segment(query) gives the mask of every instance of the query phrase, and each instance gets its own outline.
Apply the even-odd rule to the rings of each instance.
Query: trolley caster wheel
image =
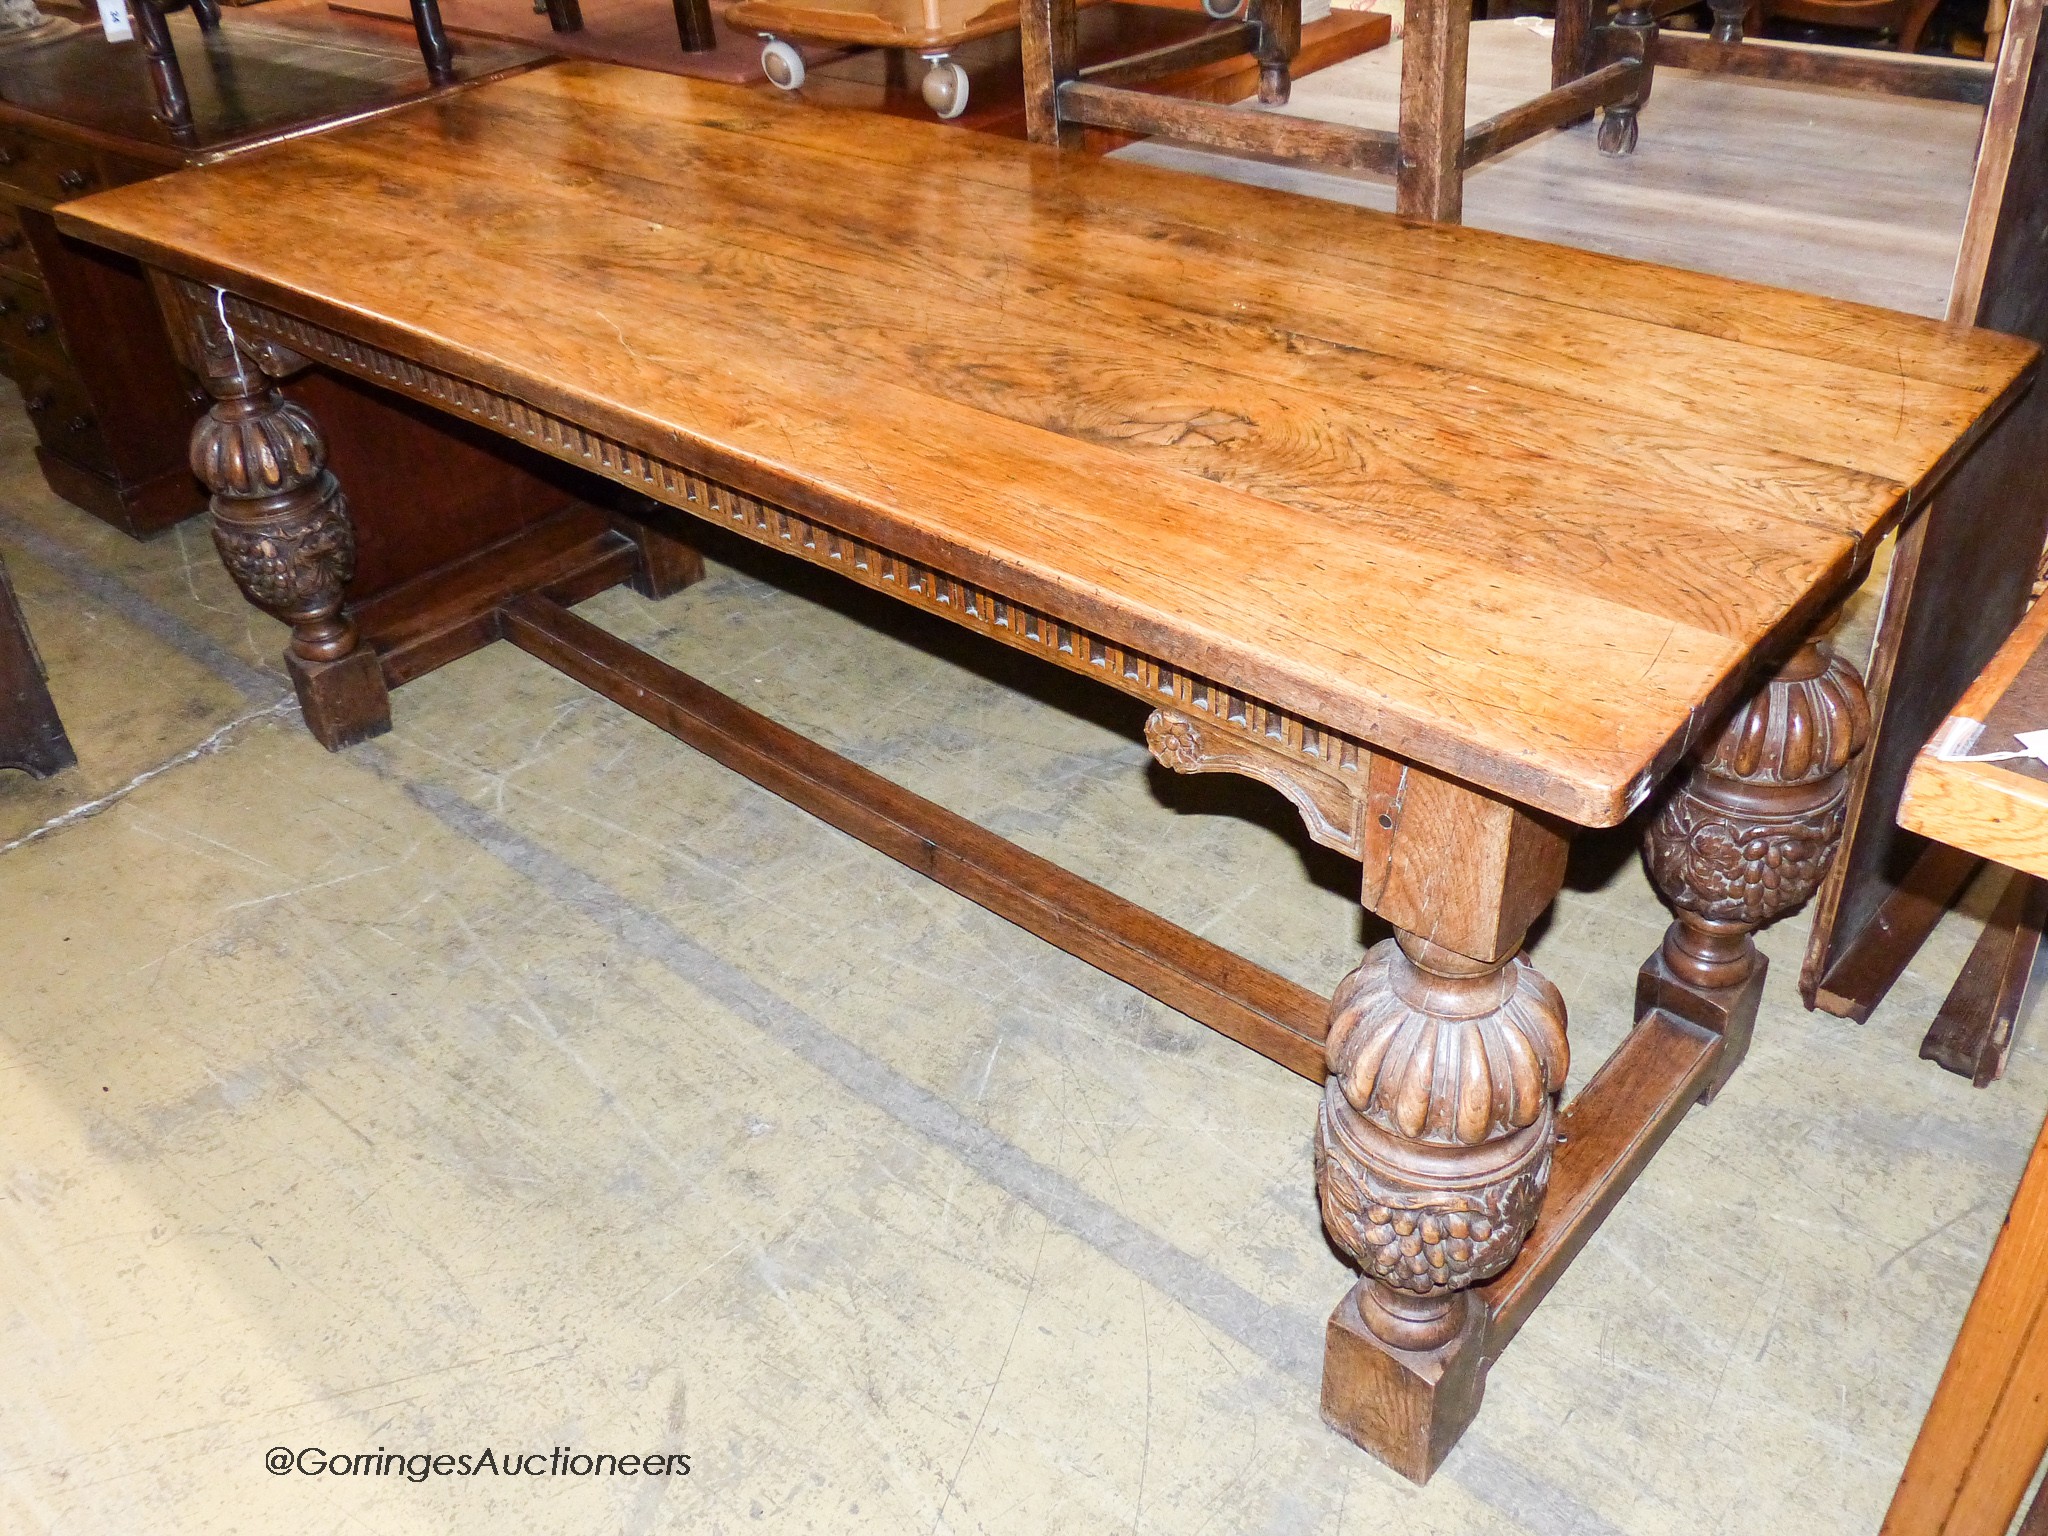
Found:
[[[1202,0],[1202,8],[1205,14],[1216,20],[1227,20],[1239,15],[1244,8],[1245,0]]]
[[[951,60],[941,59],[933,62],[921,83],[921,94],[928,107],[942,120],[956,119],[966,110],[969,96],[969,77],[961,66]]]
[[[761,55],[761,67],[767,79],[775,86],[786,91],[797,91],[804,83],[806,71],[803,59],[798,50],[788,42],[771,38],[763,47]]]

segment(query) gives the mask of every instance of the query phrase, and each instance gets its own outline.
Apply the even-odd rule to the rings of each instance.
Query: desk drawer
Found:
[[[21,225],[19,213],[14,206],[0,201],[0,277],[18,277],[41,284],[41,275],[39,263]]]
[[[0,278],[0,347],[35,369],[60,375],[71,372],[51,304],[41,286],[11,278]],[[27,376],[21,368],[15,368],[16,376]]]
[[[0,124],[0,184],[33,204],[52,205],[101,189],[106,183],[95,155],[89,149],[37,135],[10,124]]]
[[[86,394],[75,380],[45,372],[28,371],[17,373],[25,406],[44,448],[78,465],[106,475],[113,473],[113,462]]]

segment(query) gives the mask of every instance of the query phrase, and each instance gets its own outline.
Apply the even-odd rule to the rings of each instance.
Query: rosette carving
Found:
[[[1200,771],[1204,766],[1204,753],[1199,733],[1193,722],[1180,714],[1156,709],[1148,718],[1144,729],[1148,747],[1157,761],[1174,772],[1186,774]]]
[[[1494,967],[1462,959],[1409,934],[1376,946],[1333,997],[1325,1092],[1316,1138],[1318,1189],[1325,1226],[1370,1282],[1360,1312],[1380,1337],[1405,1349],[1431,1349],[1457,1331],[1454,1294],[1497,1274],[1513,1260],[1533,1226],[1547,1185],[1554,1134],[1555,1095],[1563,1088],[1569,1059],[1564,1003],[1556,988],[1519,957]]]
[[[1869,738],[1868,700],[1856,670],[1817,638],[1808,641],[1766,686],[1736,710],[1667,798],[1646,833],[1644,851],[1650,877],[1678,913],[1661,950],[1665,963],[1679,979],[1707,990],[1732,987],[1749,979],[1757,960],[1750,932],[1796,908],[1814,893],[1827,871],[1842,832],[1847,794],[1846,766]]]

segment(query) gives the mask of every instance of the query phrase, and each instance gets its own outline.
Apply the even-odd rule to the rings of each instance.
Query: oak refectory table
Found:
[[[652,510],[620,539],[641,591],[670,593],[702,569],[680,532],[702,519],[1150,703],[1147,741],[1170,769],[1250,775],[1291,800],[1313,838],[1360,861],[1362,901],[1395,928],[1325,1001],[794,736],[568,611],[581,590],[506,583],[481,594],[474,644],[498,635],[870,843],[1309,1078],[1325,1081],[1315,1169],[1328,1233],[1363,1272],[1328,1324],[1324,1416],[1410,1477],[1426,1478],[1476,1411],[1484,1373],[1688,1107],[1717,1089],[1742,1055],[1766,968],[1748,935],[1811,893],[1840,830],[1844,772],[1869,718],[1858,676],[1816,636],[1886,530],[1910,516],[2031,379],[2033,347],[1993,333],[903,121],[824,110],[716,84],[584,63],[555,65],[364,125],[66,205],[63,228],[141,260],[216,402],[193,439],[222,557],[252,601],[293,625],[288,661],[314,734],[338,747],[388,728],[393,671],[341,602],[351,522],[314,421],[273,380],[311,366],[357,376],[642,492]],[[1566,1003],[1520,949],[1562,882],[1572,828],[1614,826],[1659,795],[1646,856],[1678,919],[1639,976],[1637,1027],[1568,1107]]]

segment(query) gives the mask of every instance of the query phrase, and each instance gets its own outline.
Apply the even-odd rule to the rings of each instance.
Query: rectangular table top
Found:
[[[889,118],[834,112],[729,86],[568,62],[353,128],[68,205],[66,229],[500,392],[1416,761],[1584,825],[1620,821],[1745,683],[1760,649],[1785,645],[2022,385],[2035,360],[2029,343],[1918,318]]]

